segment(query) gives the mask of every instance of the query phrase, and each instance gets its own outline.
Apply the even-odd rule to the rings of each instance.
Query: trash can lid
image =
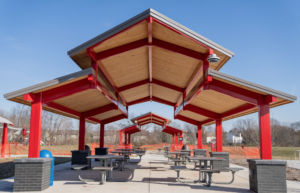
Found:
[[[53,157],[52,153],[48,150],[41,150],[40,153],[40,157],[43,158],[53,158]]]

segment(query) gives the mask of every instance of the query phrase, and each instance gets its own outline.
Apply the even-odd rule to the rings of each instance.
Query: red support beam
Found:
[[[102,148],[104,147],[104,139],[105,125],[103,122],[101,125],[100,123],[100,130],[99,143],[99,147]]]
[[[174,85],[169,84],[156,79],[152,78],[152,83],[160,86],[166,87],[166,88],[180,92],[183,92],[183,89]],[[147,80],[144,80],[134,83],[121,87],[118,88],[119,93],[120,92],[124,92],[123,91],[127,90],[150,83],[149,79],[145,79]]]
[[[214,51],[213,50],[209,48],[207,52],[203,56],[202,62],[199,62],[198,66],[197,67],[186,85],[186,86],[182,94],[179,98],[176,103],[176,106],[180,106],[178,105],[182,102],[184,102],[185,98],[186,97],[188,93],[187,92],[188,90],[192,90],[191,86],[195,85],[196,81],[198,81],[198,77],[202,74],[202,77],[204,81],[205,79],[206,71],[207,71],[209,67],[209,63],[207,60],[209,56],[210,55],[214,53]],[[199,94],[199,92],[196,93]]]
[[[152,122],[155,123],[162,125],[164,125],[164,122],[161,122],[157,120],[152,119]]]
[[[73,94],[87,90],[91,88],[91,86],[90,82],[86,79],[82,79],[82,80],[77,81],[55,88],[42,92],[42,103],[45,103],[50,102],[54,100],[68,96]]]
[[[202,125],[204,125],[210,122],[215,121],[215,119],[208,119],[206,120],[201,122]]]
[[[206,48],[210,48],[209,47],[198,41],[183,33],[177,30],[162,22],[154,18],[153,17],[153,21],[154,21],[167,28],[175,32],[176,33],[181,35],[193,41],[202,46]]]
[[[220,152],[224,151],[222,149],[222,120],[223,119],[220,118],[216,119],[216,152]]]
[[[158,97],[154,97],[153,95],[152,99],[153,101],[167,105],[172,106],[172,107],[175,106],[175,103],[170,102],[159,98]]]
[[[213,79],[211,83],[210,81],[210,84],[208,84],[203,88],[206,90],[210,89],[230,96],[247,102],[256,105],[258,105],[258,95],[260,95],[256,93],[239,87],[223,82],[219,81],[220,80]]]
[[[85,117],[87,117],[85,118],[90,117],[100,114],[113,110],[117,109],[117,107],[116,106],[112,104],[109,104],[107,105],[93,109],[85,112]]]
[[[180,138],[182,138],[183,138],[182,133],[181,131],[180,133]],[[182,141],[180,139],[180,145],[182,145]],[[182,139],[182,140],[183,140],[184,139]]]
[[[42,95],[43,94],[39,93],[35,95],[35,99],[31,104],[31,110],[30,129],[29,147],[28,156],[30,158],[39,158],[40,156],[40,144],[41,134],[42,114]]]
[[[139,125],[141,126],[151,123],[150,120],[149,122],[141,124]]]
[[[106,58],[117,55],[123,53],[139,48],[143,47],[148,45],[148,38],[146,38],[144,39],[138,40],[134,42],[133,42],[123,45],[107,50],[97,53],[96,52],[97,60],[97,61],[100,60],[106,59]]]
[[[150,114],[147,114],[137,118],[136,120],[139,121],[137,120],[143,119],[149,117],[150,120],[150,116],[151,118],[152,113],[148,113]]]
[[[124,131],[120,130],[120,146],[123,145],[123,132]]]
[[[110,118],[103,120],[102,119],[102,123],[106,124],[117,121],[122,119],[127,118],[123,113],[122,115],[120,115]]]
[[[156,79],[152,79],[152,83],[157,85],[165,87],[170,89],[173,90],[180,92],[183,92],[183,89],[177,86],[166,83]]]
[[[47,102],[49,103],[44,103],[43,106],[46,106],[57,110],[65,113],[79,117],[81,116],[81,113],[76,111],[63,106],[58,104],[54,102]]]
[[[179,119],[180,120],[194,125],[198,125],[200,123],[198,121],[185,117],[181,115],[177,115],[175,118],[175,119]]]
[[[176,132],[175,136],[176,134],[176,145],[178,145],[178,140],[179,142],[178,135]]]
[[[146,46],[155,46],[169,51],[193,58],[197,60],[202,60],[202,62],[205,58],[205,54],[183,47],[158,39],[154,38],[152,38],[152,19],[148,19],[148,38],[143,39],[123,45],[107,50],[100,52],[97,53],[89,51],[88,55],[90,56],[92,60],[97,61],[101,60],[120,54],[136,49]]]
[[[194,91],[188,94],[188,95],[185,100],[183,104],[183,108],[185,111],[185,106],[191,103],[192,100],[203,90],[204,90],[204,86],[208,84],[212,81],[212,77],[211,76],[207,76],[204,81],[203,81],[200,83],[195,85],[198,85],[196,89],[194,89]]]
[[[153,19],[154,18],[150,17],[148,19],[148,50],[149,66],[149,80],[150,84],[149,85],[150,101],[152,102],[152,94],[153,96],[152,90],[153,92],[152,83],[152,46],[153,42],[152,31],[152,27]]]
[[[133,101],[127,103],[128,106],[135,105],[140,103],[147,102],[149,101],[149,97],[147,97]]]
[[[174,145],[174,135],[172,133],[172,145]]]
[[[127,31],[138,25],[147,20],[148,19],[144,19],[132,25],[127,28],[126,28],[115,34],[105,39],[100,42],[97,43],[89,48],[87,49],[92,52],[93,52],[93,49],[106,41],[114,37]]]
[[[6,157],[6,153],[7,139],[8,130],[7,123],[3,123],[3,127],[2,140],[2,146],[1,153],[1,157],[4,158]]]
[[[144,85],[149,83],[149,79],[145,79],[147,80],[144,80],[130,84],[122,87],[119,87],[118,90],[119,92],[123,92],[123,91],[127,90],[140,86]]]
[[[149,119],[145,120],[144,120],[140,122],[138,122],[138,124],[142,124],[147,123],[152,121]]]
[[[190,49],[173,44],[165,41],[154,38],[153,41],[153,45],[157,47],[159,47],[166,50],[180,54],[185,56],[190,57],[197,60],[203,60],[204,56],[205,55],[201,53]]]
[[[73,115],[77,117],[80,117],[81,115],[81,113],[68,108],[60,105],[56,103],[52,102],[47,102],[49,103],[44,103],[43,106],[46,106],[57,110],[68,114]],[[85,118],[87,119],[94,122],[99,123],[101,123],[101,121],[97,119],[90,117],[89,118]]]
[[[185,110],[187,110],[193,112],[197,114],[199,114],[206,117],[214,119],[220,115],[216,113],[202,108],[200,107],[198,107],[190,104],[185,106]]]
[[[203,148],[202,143],[202,124],[199,124],[198,127],[198,134],[197,132],[198,138],[198,149],[202,149]]]
[[[234,115],[238,113],[239,113],[250,110],[257,107],[256,105],[252,104],[248,104],[241,106],[226,112],[221,114],[221,116],[220,114],[221,118],[230,117],[228,116]]]
[[[259,100],[258,108],[259,124],[260,144],[260,158],[264,160],[267,159],[273,160],[272,159],[272,153],[271,134],[270,116],[269,103],[267,96],[259,95],[258,102]]]
[[[79,124],[79,141],[78,150],[85,150],[85,116],[83,112],[80,117]]]

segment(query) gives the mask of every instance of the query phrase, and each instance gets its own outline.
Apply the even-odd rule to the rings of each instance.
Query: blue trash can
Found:
[[[50,182],[49,186],[53,186],[54,170],[54,164],[55,158],[53,158],[52,153],[50,151],[46,150],[41,150],[40,153],[40,157],[43,158],[52,158],[51,165],[50,178]]]

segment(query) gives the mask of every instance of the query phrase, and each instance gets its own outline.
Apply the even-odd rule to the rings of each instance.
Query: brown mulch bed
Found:
[[[296,181],[300,181],[300,170],[298,169],[293,168],[289,167],[286,167],[286,178],[287,180]],[[230,159],[230,163],[242,166],[248,168],[248,164],[247,159],[239,159],[233,158],[235,159]]]

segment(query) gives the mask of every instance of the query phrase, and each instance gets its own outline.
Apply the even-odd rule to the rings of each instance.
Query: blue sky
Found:
[[[222,72],[290,94],[300,96],[300,67],[299,63],[300,41],[300,14],[299,10],[300,1],[199,1],[170,1],[166,0],[152,1],[129,0],[125,1],[75,1],[0,1],[0,95],[6,93],[81,70],[68,56],[67,51],[100,34],[147,9],[152,8],[213,41],[234,52],[235,56],[220,70]],[[272,117],[284,122],[300,121],[300,103],[298,100],[294,103],[275,108],[270,111]],[[129,107],[129,111],[138,114],[152,111],[172,119],[173,115],[173,108],[161,104],[149,102]],[[0,109],[8,110],[16,104],[0,97]],[[225,129],[230,130],[235,120],[224,122]],[[257,114],[246,116],[257,118]]]

